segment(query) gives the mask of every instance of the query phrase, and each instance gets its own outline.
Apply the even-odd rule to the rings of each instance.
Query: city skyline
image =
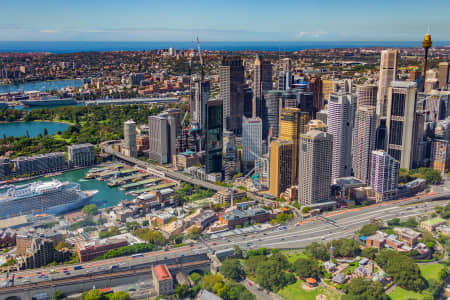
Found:
[[[119,1],[93,1],[80,0],[75,3],[68,3],[49,0],[38,2],[27,0],[22,1],[20,5],[13,1],[7,0],[2,3],[0,17],[0,41],[189,41],[198,35],[203,41],[405,41],[420,40],[429,24],[435,41],[450,41],[450,34],[445,28],[450,28],[450,21],[447,17],[450,10],[449,1],[435,0],[428,3],[425,18],[422,3],[416,0],[391,2],[386,0],[370,3],[351,0],[336,2],[324,0],[319,3],[284,0],[276,5],[267,1],[228,1],[224,3],[214,3],[201,0],[186,4],[179,1],[153,3],[131,0],[125,6]]]

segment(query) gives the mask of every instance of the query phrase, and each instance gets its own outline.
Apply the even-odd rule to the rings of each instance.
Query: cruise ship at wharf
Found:
[[[45,182],[38,181],[22,185],[6,185],[0,187],[0,219],[21,215],[39,213],[59,214],[80,208],[88,202],[98,191],[82,191],[79,184],[70,182],[63,182],[56,180]]]

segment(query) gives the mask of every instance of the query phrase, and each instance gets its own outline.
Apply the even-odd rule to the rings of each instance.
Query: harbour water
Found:
[[[55,90],[59,90],[66,87],[81,87],[83,82],[79,79],[74,79],[72,80],[60,80],[48,81],[30,82],[21,84],[13,85],[0,85],[0,93],[22,92],[31,91],[40,91],[42,92]]]
[[[18,137],[27,136],[27,130],[30,137],[35,137],[42,133],[43,136],[45,128],[46,128],[49,135],[55,134],[59,131],[63,132],[70,126],[69,124],[56,122],[13,122],[9,123],[0,123],[0,137],[2,138],[5,136],[11,136]]]
[[[74,182],[80,184],[81,190],[98,190],[97,194],[93,196],[90,202],[96,204],[98,208],[102,208],[117,205],[120,201],[125,199],[130,200],[134,198],[133,196],[126,196],[123,191],[120,191],[118,187],[109,187],[106,182],[93,179],[84,179],[84,177],[89,169],[90,168],[81,169],[72,171],[65,172],[61,175],[50,177],[43,177],[36,179],[28,181],[23,182],[19,183],[22,184],[40,180],[41,181],[49,181],[55,179],[62,181],[67,181]]]

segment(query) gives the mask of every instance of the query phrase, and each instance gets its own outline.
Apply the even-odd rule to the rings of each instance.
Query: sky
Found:
[[[203,41],[407,41],[422,40],[429,24],[433,40],[450,42],[450,0],[307,0],[161,0],[157,1],[151,0],[0,0],[0,41],[190,41],[197,36]]]

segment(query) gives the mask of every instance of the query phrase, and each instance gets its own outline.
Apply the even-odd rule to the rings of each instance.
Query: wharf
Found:
[[[120,189],[123,190],[128,190],[142,186],[148,184],[157,183],[163,180],[164,179],[158,178],[150,178],[152,179],[148,179],[136,182],[123,185]]]
[[[132,193],[135,194],[137,195],[140,194],[147,192],[161,190],[167,188],[173,187],[176,186],[176,183],[171,182],[169,183],[165,183],[161,184],[151,187],[137,190]]]

